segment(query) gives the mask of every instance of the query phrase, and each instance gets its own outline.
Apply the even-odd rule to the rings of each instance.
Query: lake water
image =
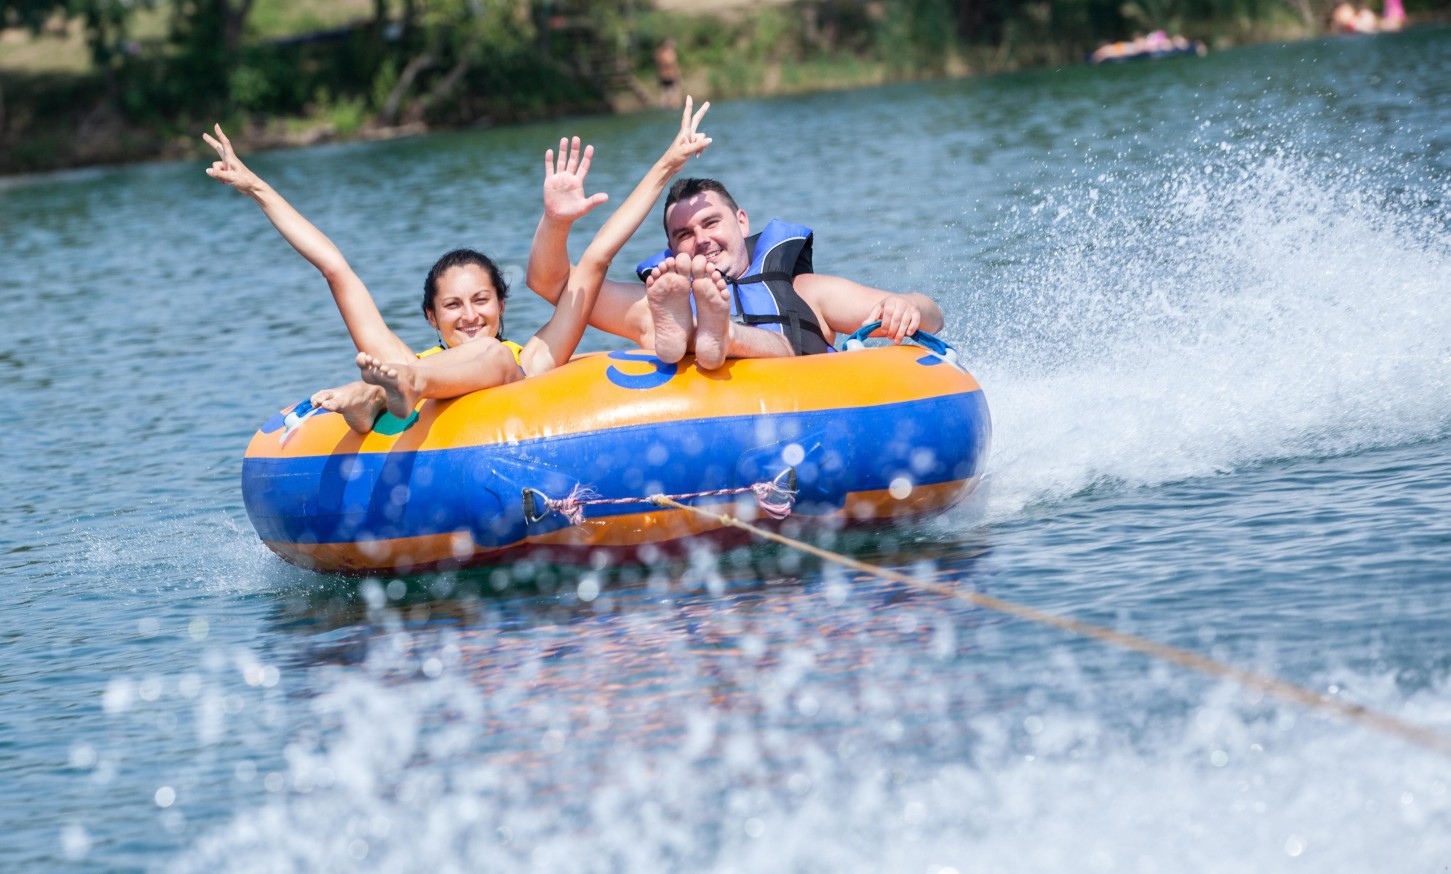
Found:
[[[1451,757],[1145,656],[766,546],[639,568],[573,569],[534,565],[405,579],[349,580],[292,569],[261,547],[241,507],[242,448],[271,411],[350,375],[351,348],[322,280],[281,242],[252,204],[204,177],[200,161],[80,172],[0,182],[0,360],[13,436],[1,467],[0,543],[8,598],[0,608],[0,867],[8,871],[352,871],[1435,872],[1451,867]],[[723,178],[759,223],[775,214],[816,228],[818,270],[936,296],[994,414],[994,447],[983,489],[934,522],[833,543],[861,560],[1182,647],[1451,735],[1451,30],[1262,47],[1152,64],[1061,70],[715,106],[704,127],[717,141],[693,171]],[[255,155],[251,163],[340,244],[410,344],[432,341],[417,309],[422,277],[435,256],[456,245],[480,246],[520,271],[537,216],[540,154],[566,132],[599,145],[591,187],[621,198],[674,131],[665,112]],[[525,336],[546,314],[519,282],[508,311],[511,333]],[[653,219],[619,259],[617,275],[662,244]]]

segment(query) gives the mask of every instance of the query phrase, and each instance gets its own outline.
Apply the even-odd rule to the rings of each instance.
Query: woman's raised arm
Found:
[[[208,175],[252,198],[283,238],[321,273],[328,283],[339,311],[357,349],[386,360],[398,360],[412,356],[413,352],[387,325],[370,293],[333,242],[294,208],[270,186],[242,163],[220,125],[215,125],[215,137],[203,132],[203,138],[220,156],[206,171]]]

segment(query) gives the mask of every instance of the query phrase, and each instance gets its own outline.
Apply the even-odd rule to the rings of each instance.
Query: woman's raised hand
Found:
[[[679,133],[664,157],[665,161],[672,173],[677,172],[693,157],[700,155],[713,141],[709,136],[698,132],[698,125],[710,107],[709,101],[702,104],[698,111],[693,111],[693,99],[687,95],[685,100]]]
[[[261,180],[241,162],[220,125],[216,124],[214,128],[216,136],[214,137],[204,132],[202,136],[205,142],[215,150],[219,157],[206,171],[207,175],[246,194],[251,194],[261,186]]]
[[[586,197],[584,193],[584,184],[593,156],[593,145],[587,145],[581,152],[581,141],[577,136],[571,139],[561,138],[557,159],[553,150],[546,150],[543,196],[546,217],[556,221],[572,222],[588,213],[596,206],[607,201],[608,195],[602,192]]]

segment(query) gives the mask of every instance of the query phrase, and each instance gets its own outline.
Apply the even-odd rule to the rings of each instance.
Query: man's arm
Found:
[[[796,277],[793,284],[798,293],[824,320],[824,327],[836,333],[850,334],[865,324],[880,320],[883,326],[872,336],[885,336],[899,343],[918,329],[933,333],[941,332],[944,324],[943,313],[932,299],[919,293],[895,293],[869,287],[844,278],[822,274],[803,274]]]
[[[581,139],[577,137],[560,139],[557,160],[553,150],[546,150],[543,192],[544,213],[536,230],[526,268],[526,285],[552,304],[556,304],[571,270],[567,249],[568,236],[574,222],[608,199],[607,193],[597,193],[589,197],[584,194],[584,185],[593,157],[593,145],[586,145],[581,152]]]
[[[534,236],[526,268],[526,285],[557,308],[570,276],[571,266],[567,249],[567,238],[574,222],[608,198],[603,194],[584,196],[584,180],[593,156],[592,146],[581,151],[578,137],[571,140],[561,139],[557,163],[552,151],[546,153],[544,193],[544,212]],[[644,346],[654,345],[643,285],[605,280],[589,317],[589,325]]]
[[[734,323],[730,326],[727,358],[768,358],[791,357],[795,354],[788,339],[784,335],[756,327]]]

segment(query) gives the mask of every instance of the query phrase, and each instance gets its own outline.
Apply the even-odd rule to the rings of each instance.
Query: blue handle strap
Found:
[[[956,353],[953,347],[934,335],[925,331],[917,330],[908,337],[935,354],[946,357],[956,358]],[[863,326],[849,336],[843,345],[843,349],[850,350],[863,347],[865,341],[871,333],[881,327],[882,323],[877,321]]]

